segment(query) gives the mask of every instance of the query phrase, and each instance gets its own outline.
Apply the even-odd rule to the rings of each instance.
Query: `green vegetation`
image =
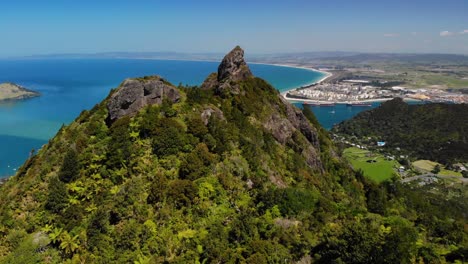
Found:
[[[370,179],[378,183],[385,181],[390,179],[396,175],[396,170],[399,168],[400,164],[393,160],[389,161],[383,156],[379,154],[373,153],[367,150],[352,147],[344,150],[342,155],[348,160],[349,160],[355,170],[362,170],[364,175]]]
[[[468,126],[468,104],[438,104],[408,105],[398,98],[383,103],[379,108],[368,111],[362,112],[353,118],[343,122],[332,129],[334,133],[357,139],[371,138],[374,142],[379,141],[386,141],[386,146],[382,149],[396,155],[408,155],[414,159],[422,159],[433,160],[446,165],[455,163],[468,161],[468,140],[467,136]]]
[[[417,160],[412,163],[413,166],[418,170],[422,172],[433,172],[433,173],[445,176],[460,176],[461,178],[462,174],[458,172],[444,168],[442,164],[435,162],[427,160]]]
[[[225,90],[219,95],[212,89],[179,86],[182,100],[173,104],[167,102],[142,108],[136,115],[122,117],[112,124],[108,123],[107,99],[89,111],[85,111],[70,125],[62,128],[54,138],[25,163],[17,174],[0,187],[0,263],[319,263],[441,263],[467,260],[468,235],[465,229],[467,205],[464,199],[467,190],[458,187],[403,185],[397,182],[385,181],[380,185],[368,180],[360,171],[354,172],[333,144],[327,131],[321,127],[309,109],[301,111],[283,102],[276,90],[260,78],[249,77],[231,84],[241,91],[237,94]]]
[[[304,59],[303,61],[309,64],[316,65],[325,65],[339,69],[345,69],[350,70],[343,72],[350,74],[349,78],[364,78],[374,80],[381,80],[389,82],[398,82],[403,86],[410,88],[429,88],[433,87],[442,88],[468,88],[468,80],[464,79],[468,74],[468,56],[462,55],[438,54],[356,54],[351,56],[333,57]],[[295,61],[295,58],[289,58],[288,61]]]

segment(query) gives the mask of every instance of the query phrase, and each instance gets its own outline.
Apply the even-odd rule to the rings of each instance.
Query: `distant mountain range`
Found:
[[[263,54],[246,54],[246,60],[250,62],[278,64],[322,64],[324,63],[329,64],[344,63],[348,64],[361,63],[382,63],[380,62],[390,63],[430,65],[434,63],[439,64],[445,64],[468,65],[468,55],[444,54],[385,53],[368,53],[348,52],[334,51],[332,52],[309,52],[287,53]],[[213,61],[220,61],[223,57],[223,53],[194,53],[172,52],[103,52],[101,53],[75,53],[47,54],[16,57],[10,59],[81,59],[85,58],[108,59],[149,59],[172,60],[190,60]]]

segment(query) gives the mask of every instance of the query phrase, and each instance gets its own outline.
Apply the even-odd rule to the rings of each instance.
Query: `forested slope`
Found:
[[[175,87],[158,76],[128,79],[102,102],[89,111],[85,111],[71,124],[62,128],[55,137],[23,165],[17,174],[0,187],[0,260],[4,263],[293,263],[397,263],[452,261],[464,258],[467,238],[464,225],[466,206],[454,196],[435,205],[411,194],[411,188],[393,182],[380,187],[367,182],[359,173],[355,173],[337,153],[328,135],[308,109],[302,111],[283,100],[277,91],[266,82],[252,75],[243,58],[243,51],[238,46],[224,58],[217,72],[209,76],[202,87]],[[434,214],[430,211],[446,208],[445,214]]]

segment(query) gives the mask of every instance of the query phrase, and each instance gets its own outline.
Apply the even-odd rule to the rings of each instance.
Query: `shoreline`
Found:
[[[315,85],[316,85],[324,81],[333,75],[331,72],[323,71],[311,67],[305,66],[300,66],[288,64],[270,63],[252,62],[248,62],[248,64],[252,64],[265,65],[283,67],[299,69],[302,69],[310,71],[317,72],[321,73],[325,75],[320,79],[316,81],[304,84],[298,87],[291,88],[287,90],[283,91],[279,92],[284,98],[289,100],[290,98],[286,96],[288,92],[301,88],[309,87]]]
[[[392,100],[397,97],[387,98],[381,98],[369,99],[353,101],[340,101],[336,102],[332,101],[320,100],[308,99],[304,98],[304,99],[289,97],[288,93],[299,88],[308,88],[315,85],[319,84],[334,75],[331,72],[323,71],[311,67],[303,66],[298,66],[287,64],[282,64],[260,63],[249,63],[252,64],[258,64],[274,66],[294,68],[299,69],[303,69],[311,71],[318,72],[325,74],[322,78],[317,81],[300,86],[295,88],[289,89],[280,93],[285,99],[291,102],[306,102],[314,104],[348,104],[371,103],[379,103],[388,101]],[[424,100],[422,100],[411,98],[401,98],[406,102],[420,102]]]
[[[284,98],[291,102],[305,102],[315,104],[334,104],[338,105],[347,104],[371,103],[379,103],[388,101],[392,100],[397,97],[387,98],[382,98],[370,99],[354,101],[340,101],[336,102],[332,101],[328,101],[309,99],[303,99],[288,97],[285,93]],[[406,102],[420,102],[423,100],[419,100],[411,98],[401,98]]]

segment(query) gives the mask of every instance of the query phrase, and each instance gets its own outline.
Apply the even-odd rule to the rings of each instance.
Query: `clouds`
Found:
[[[411,32],[409,33],[402,33],[404,34],[398,33],[384,33],[382,37],[391,38],[403,37],[407,35],[414,37],[415,37],[426,35],[428,35],[420,32]],[[468,35],[468,29],[463,30],[458,32],[452,31],[447,31],[447,30],[439,32],[439,36],[442,37],[448,37],[462,35]]]
[[[453,36],[455,34],[454,32],[446,31],[442,31],[441,33],[440,31],[440,36],[443,37]]]
[[[443,31],[440,32],[440,36],[443,37],[447,37],[457,35],[461,35],[468,34],[468,29],[466,29],[464,30],[459,32]]]

